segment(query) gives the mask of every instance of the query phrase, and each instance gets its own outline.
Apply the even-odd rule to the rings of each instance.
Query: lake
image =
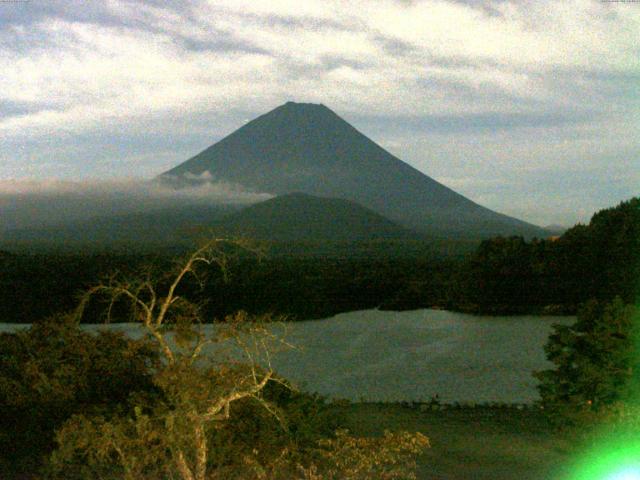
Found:
[[[438,310],[424,309],[404,312],[369,310],[344,313],[327,319],[287,324],[287,339],[301,349],[278,352],[271,362],[278,372],[304,390],[317,392],[332,398],[343,398],[355,401],[427,401],[437,393],[442,402],[474,403],[479,402],[531,403],[537,399],[536,381],[531,375],[532,371],[552,367],[545,357],[543,348],[554,323],[571,324],[576,317],[537,316],[486,317]],[[126,331],[134,336],[138,336],[140,327],[132,324],[117,324],[106,327],[102,325],[86,325],[87,329],[107,328]],[[12,331],[25,325],[0,324],[0,331]]]

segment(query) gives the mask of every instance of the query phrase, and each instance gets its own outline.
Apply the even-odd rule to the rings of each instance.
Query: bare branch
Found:
[[[167,312],[174,299],[176,289],[186,275],[193,270],[195,264],[200,263],[210,264],[212,260],[209,257],[205,256],[206,252],[210,252],[212,248],[225,240],[216,238],[208,242],[197,250],[190,256],[185,264],[178,273],[171,284],[167,295],[162,303],[160,310],[155,320],[157,326],[161,325],[165,318]]]
[[[180,474],[183,480],[195,480],[192,472],[188,465],[184,454],[182,450],[178,449],[175,455],[177,466]]]
[[[191,354],[189,363],[192,364],[195,362],[200,355],[202,350],[205,346],[210,345],[214,343],[214,341],[210,339],[205,339],[204,335],[200,335],[198,341]]]
[[[231,403],[246,397],[254,395],[261,391],[271,379],[274,373],[273,371],[268,371],[264,376],[260,382],[256,383],[253,387],[243,390],[234,392],[220,399],[212,406],[207,410],[203,416],[204,419],[209,420],[213,420],[217,419],[217,415],[224,409],[227,409]]]

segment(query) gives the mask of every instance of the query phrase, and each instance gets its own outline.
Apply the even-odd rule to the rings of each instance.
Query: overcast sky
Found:
[[[150,178],[189,158],[253,118],[289,100],[325,104],[379,144],[423,172],[484,206],[542,225],[586,221],[594,211],[640,194],[640,3],[579,0],[494,1],[328,0],[97,1],[47,0],[0,0],[0,189],[25,185],[51,185],[51,179],[76,180]]]

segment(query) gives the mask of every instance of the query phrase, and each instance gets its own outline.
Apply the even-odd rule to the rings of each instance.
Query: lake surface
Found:
[[[535,380],[531,375],[531,371],[551,368],[551,364],[546,360],[543,348],[554,323],[571,324],[576,317],[532,316],[489,317],[426,309],[403,312],[370,310],[344,313],[327,319],[287,324],[287,340],[300,349],[277,352],[271,362],[278,372],[304,390],[317,392],[332,398],[377,401],[427,401],[437,393],[442,402],[494,402],[529,403],[538,399]],[[89,325],[84,327],[91,330],[103,328],[126,331],[133,336],[141,335],[140,326],[133,324]],[[0,324],[0,331],[13,331],[25,325]]]

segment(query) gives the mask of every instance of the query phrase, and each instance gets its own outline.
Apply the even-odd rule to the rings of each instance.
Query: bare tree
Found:
[[[161,418],[150,419],[148,415],[137,415],[147,429],[152,425],[161,430],[175,468],[182,480],[206,480],[209,452],[208,433],[217,423],[229,420],[231,404],[249,397],[254,399],[275,415],[277,411],[259,395],[270,381],[278,381],[271,365],[270,353],[286,342],[265,326],[264,318],[251,318],[241,311],[215,326],[208,335],[204,329],[199,306],[178,294],[180,287],[188,275],[201,282],[199,266],[218,267],[224,276],[228,275],[229,256],[223,249],[229,247],[255,251],[249,243],[216,238],[207,242],[178,265],[164,292],[148,271],[139,278],[122,279],[112,276],[107,281],[92,288],[83,296],[76,313],[79,319],[94,296],[105,296],[108,300],[108,317],[117,301],[124,299],[130,303],[133,319],[141,324],[156,343],[164,359],[163,366],[155,373],[155,383],[160,387],[170,406],[159,410]],[[115,452],[127,476],[139,475],[153,460],[137,452],[141,445],[127,440],[126,422],[118,428],[110,428],[108,438],[94,428],[91,433],[96,439],[102,437],[101,450],[111,450]],[[216,359],[201,354],[208,345],[215,347]],[[74,424],[75,431],[82,425],[87,428],[87,421]]]
[[[215,430],[230,424],[232,405],[243,400],[254,400],[286,428],[277,407],[266,400],[262,394],[269,383],[278,382],[288,385],[276,375],[271,365],[271,354],[281,348],[290,348],[282,334],[276,335],[269,318],[254,318],[241,311],[214,326],[204,328],[200,306],[180,295],[180,287],[188,276],[202,282],[200,267],[217,267],[226,278],[228,274],[230,248],[254,251],[250,243],[215,239],[208,242],[178,264],[165,282],[159,282],[149,272],[132,279],[111,278],[91,289],[83,296],[76,313],[79,319],[94,296],[107,298],[107,315],[109,319],[115,305],[124,298],[131,307],[132,319],[140,323],[155,344],[163,360],[152,376],[159,391],[152,399],[141,398],[133,402],[133,411],[109,417],[74,415],[57,433],[58,448],[51,457],[52,470],[67,479],[65,469],[70,464],[81,465],[81,478],[122,478],[132,480],[162,478],[188,480],[238,479],[247,480],[285,479],[330,480],[342,478],[363,479],[375,478],[388,479],[415,478],[415,456],[428,447],[428,439],[420,434],[387,434],[381,439],[361,439],[349,436],[346,431],[337,431],[334,438],[321,440],[303,451],[294,452],[284,444],[262,465],[253,455],[244,455],[237,464],[211,467],[212,447],[210,439]]]

